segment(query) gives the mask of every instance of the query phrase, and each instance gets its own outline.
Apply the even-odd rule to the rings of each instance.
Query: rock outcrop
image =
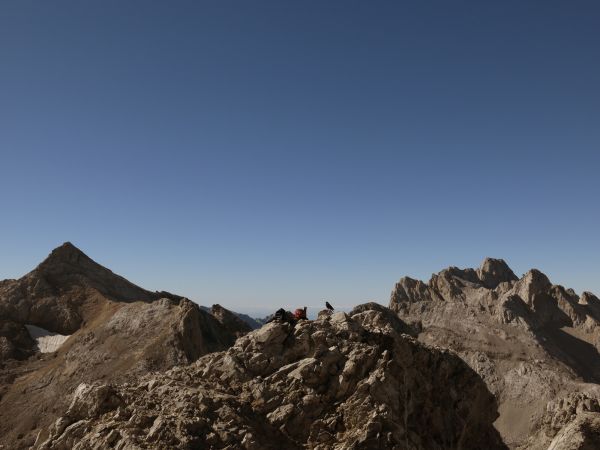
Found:
[[[79,383],[122,382],[152,371],[164,371],[176,365],[191,363],[207,353],[227,349],[243,331],[241,327],[234,332],[190,300],[164,292],[151,292],[138,287],[95,262],[70,243],[66,243],[52,252],[49,257],[31,272],[20,279],[0,282],[0,444],[12,449],[29,448],[38,436],[68,404],[68,399]],[[55,352],[42,353],[27,329],[33,326],[62,335],[70,335]],[[227,318],[231,313],[221,307],[220,315]]]
[[[600,448],[600,402],[598,398],[599,386],[594,386],[587,392],[576,392],[549,402],[541,422],[541,426],[537,432],[529,438],[522,448],[527,449],[568,450],[590,450]]]
[[[528,449],[546,449],[559,430],[544,426],[547,408],[555,401],[576,392],[590,391],[590,385],[600,382],[600,304],[594,295],[587,293],[577,296],[574,291],[552,284],[546,275],[534,268],[519,279],[503,260],[487,258],[478,269],[461,269],[451,267],[432,276],[428,283],[403,277],[396,285],[391,295],[390,306],[401,318],[419,331],[419,341],[455,350],[481,376],[498,399],[500,416],[496,424],[506,443],[513,448],[523,445]],[[548,432],[538,433],[542,428]]]
[[[581,413],[571,422],[563,428],[552,441],[547,450],[594,450],[600,448],[600,414]]]
[[[211,309],[211,314],[233,335],[237,337],[244,335],[253,329],[247,322],[243,320],[236,314],[230,311],[218,304],[214,304]]]
[[[115,385],[103,383],[79,386],[68,409],[52,426],[48,436],[39,436],[35,448],[54,449],[120,448],[292,449],[491,449],[505,448],[492,424],[497,417],[496,402],[478,375],[453,353],[423,345],[401,331],[410,329],[388,310],[378,305],[373,307],[360,306],[350,313],[323,314],[317,321],[300,321],[294,326],[288,323],[272,322],[242,337],[227,351],[206,355],[190,365],[148,375],[135,382]]]
[[[0,318],[0,362],[9,359],[17,359],[22,360],[32,355],[35,351],[35,343],[25,327],[21,324],[8,319]]]

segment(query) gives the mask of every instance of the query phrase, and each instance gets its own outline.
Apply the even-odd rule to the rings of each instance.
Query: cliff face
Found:
[[[211,314],[233,335],[237,337],[244,335],[253,329],[251,326],[236,314],[230,311],[218,304],[214,304],[211,309]]]
[[[531,449],[546,448],[560,430],[546,427],[546,432],[537,434],[543,428],[547,409],[552,403],[575,392],[587,392],[594,398],[595,386],[600,380],[600,300],[588,292],[579,296],[572,290],[555,285],[540,271],[533,269],[519,279],[503,260],[486,259],[479,269],[460,269],[452,267],[432,276],[428,283],[405,277],[397,283],[391,295],[390,306],[400,317],[420,330],[419,340],[454,350],[482,377],[490,389],[498,397],[500,416],[496,425],[506,442],[512,447],[523,445]],[[529,439],[534,435],[538,436],[533,442]]]
[[[57,449],[78,448],[125,448],[320,449],[448,449],[505,449],[492,423],[497,418],[496,403],[479,376],[458,357],[448,352],[423,345],[401,331],[405,325],[384,308],[370,309],[367,305],[350,313],[322,314],[317,321],[300,321],[295,325],[273,322],[240,338],[226,351],[207,355],[192,364],[145,376],[133,383],[116,385],[100,384],[79,386],[66,413],[54,423],[47,438],[39,437],[36,447]]]
[[[0,282],[0,443],[7,448],[30,448],[41,430],[45,429],[68,404],[68,397],[80,383],[124,381],[154,370],[166,370],[178,364],[187,364],[210,352],[227,349],[239,334],[232,333],[214,317],[189,300],[165,292],[155,293],[140,288],[96,263],[71,244],[67,243],[53,251],[50,256],[35,269],[20,279]],[[69,336],[56,352],[42,354],[26,327],[32,325],[56,333]]]

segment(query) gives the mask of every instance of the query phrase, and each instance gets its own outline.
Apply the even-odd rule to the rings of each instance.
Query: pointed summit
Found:
[[[43,274],[61,278],[65,276],[71,276],[75,274],[79,274],[88,277],[97,278],[97,274],[102,274],[101,278],[115,275],[108,269],[99,264],[89,257],[81,250],[70,242],[68,241],[52,250],[50,254],[33,271],[43,276]]]
[[[90,258],[78,248],[74,245],[71,242],[67,241],[60,246],[55,248],[50,254],[40,265],[52,264],[53,263],[62,262],[77,263],[83,258],[90,261]]]
[[[83,253],[82,251],[69,241],[66,241],[61,245],[53,250],[52,253],[69,253],[74,252]]]
[[[135,285],[92,259],[70,242],[66,242],[53,250],[48,257],[26,276],[30,283],[35,286],[39,279],[45,280],[40,284],[45,285],[49,284],[62,292],[75,288],[80,290],[93,289],[110,299],[119,301],[152,300],[159,298],[159,293],[152,293]],[[44,291],[39,294],[46,294]]]
[[[518,278],[503,259],[487,258],[482,263],[477,272],[479,278],[484,286],[490,289],[495,289],[501,282],[516,281],[518,280]]]

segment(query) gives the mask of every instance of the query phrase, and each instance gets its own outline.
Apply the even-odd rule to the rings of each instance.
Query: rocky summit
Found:
[[[100,383],[78,386],[67,412],[51,426],[49,437],[36,443],[39,449],[145,448],[279,449],[500,449],[505,448],[492,422],[497,418],[496,402],[479,376],[453,353],[423,345],[404,333],[405,325],[386,308],[377,305],[375,309],[360,307],[349,313],[322,314],[317,321],[302,320],[297,323],[273,322],[238,339],[231,349],[205,356],[192,364],[145,376],[133,383],[114,385]]]
[[[505,442],[512,448],[535,449],[577,449],[600,448],[596,444],[600,439],[598,404],[600,375],[600,300],[589,292],[578,295],[572,290],[551,283],[547,276],[533,268],[519,279],[503,260],[487,258],[478,269],[462,269],[451,267],[433,275],[427,283],[406,277],[398,282],[392,292],[389,307],[419,331],[418,340],[447,348],[455,352],[478,373],[498,400],[500,416],[495,424]]]

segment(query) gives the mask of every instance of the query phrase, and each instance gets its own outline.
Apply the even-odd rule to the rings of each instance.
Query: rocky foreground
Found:
[[[349,313],[323,314],[315,321],[301,321],[296,324],[273,322],[238,339],[230,350],[204,356],[193,364],[146,376],[134,383],[113,385],[99,383],[79,386],[68,410],[52,427],[48,439],[35,445],[44,449],[140,448],[289,449],[501,449],[505,447],[492,423],[497,417],[496,402],[479,376],[454,354],[421,344],[405,333],[407,327],[386,308],[370,303]]]

